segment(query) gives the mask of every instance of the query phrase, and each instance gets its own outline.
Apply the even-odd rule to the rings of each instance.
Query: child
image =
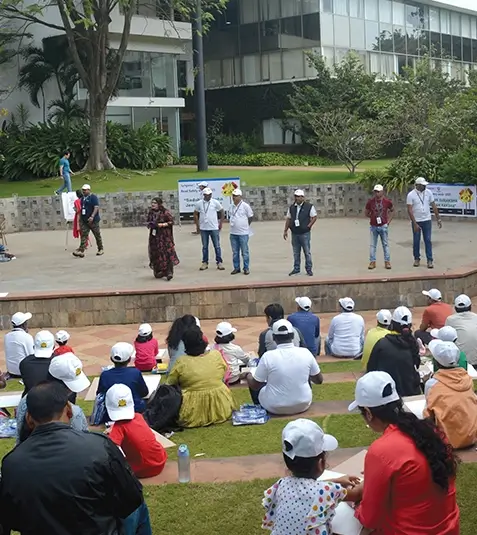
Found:
[[[145,478],[157,476],[162,472],[168,456],[162,445],[157,442],[154,434],[149,427],[141,414],[135,413],[133,396],[130,388],[123,384],[116,384],[107,391],[105,401],[106,407],[110,420],[115,422],[109,434],[110,439],[121,448],[135,475],[139,478]]]
[[[240,366],[245,366],[249,363],[250,357],[239,345],[233,343],[237,329],[233,328],[231,324],[227,322],[221,322],[216,326],[215,348],[221,352],[230,370],[230,375],[228,379],[228,385],[239,382],[241,377]]]
[[[326,462],[326,452],[334,450],[339,446],[334,436],[324,434],[323,430],[313,421],[306,419],[298,419],[287,424],[282,433],[282,444],[284,461],[292,475],[281,479],[264,493],[263,505],[266,511],[262,524],[263,528],[271,531],[273,535],[303,535],[307,534],[332,535],[331,522],[334,516],[336,507],[342,501],[353,501],[357,496],[353,496],[353,486],[360,482],[357,477],[347,476],[331,481],[322,481],[316,480],[325,472]]]
[[[138,335],[134,343],[134,347],[136,352],[135,365],[136,368],[143,372],[150,372],[156,365],[156,358],[159,352],[159,348],[158,341],[153,337],[152,328],[149,324],[141,324],[138,330]]]
[[[148,388],[140,371],[136,368],[128,365],[131,361],[134,355],[134,349],[131,344],[123,342],[119,342],[112,347],[110,355],[111,360],[114,364],[114,368],[103,371],[100,376],[97,394],[105,394],[114,385],[119,383],[124,384],[130,388],[132,392],[136,412],[143,413],[146,407],[146,402],[143,398],[147,396],[149,392]]]
[[[72,347],[66,344],[70,338],[70,334],[64,330],[59,330],[55,335],[55,340],[58,346],[54,351],[52,356],[54,357],[68,353],[74,353]]]

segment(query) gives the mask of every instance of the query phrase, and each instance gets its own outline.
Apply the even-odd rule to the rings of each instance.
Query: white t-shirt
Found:
[[[250,228],[248,220],[249,218],[253,217],[253,212],[250,206],[245,201],[241,201],[237,206],[233,205],[230,210],[230,233],[234,235],[249,235],[250,231]]]
[[[356,357],[360,355],[363,350],[365,331],[365,323],[363,317],[353,312],[344,312],[332,318],[328,334],[328,340],[330,344],[333,355],[345,357]]]
[[[432,192],[427,189],[422,192],[414,189],[407,195],[407,205],[412,207],[413,214],[416,222],[420,222],[427,221],[431,219],[431,205],[434,201],[434,197]]]
[[[201,200],[196,203],[195,211],[199,213],[199,226],[200,230],[219,230],[219,221],[217,212],[221,211],[223,208],[220,202],[214,199],[210,199],[210,201]]]
[[[456,344],[460,350],[465,353],[467,362],[474,366],[477,365],[477,314],[471,311],[467,311],[450,315],[446,320],[446,324],[457,330],[457,338]]]
[[[291,343],[279,345],[277,349],[267,351],[262,357],[253,375],[258,382],[267,383],[259,392],[259,400],[262,407],[273,414],[296,414],[306,411],[312,403],[312,392],[309,382],[309,378],[320,373],[320,369],[314,357],[308,349],[296,347]]]
[[[32,336],[20,328],[16,328],[4,335],[4,345],[6,364],[6,368],[9,373],[16,375],[20,375],[20,371],[19,366],[21,361],[28,356],[34,354],[34,341]]]

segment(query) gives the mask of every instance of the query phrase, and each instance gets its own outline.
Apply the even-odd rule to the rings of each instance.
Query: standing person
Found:
[[[208,269],[209,259],[209,237],[212,242],[215,251],[217,270],[224,270],[222,255],[220,244],[220,232],[224,219],[224,210],[221,204],[218,200],[212,199],[212,190],[208,187],[203,190],[203,199],[199,201],[196,205],[194,213],[194,219],[197,232],[200,232],[202,240],[202,263],[200,267],[201,271]]]
[[[204,181],[201,181],[198,185],[199,192],[201,197],[202,197],[203,190],[208,187],[208,182]],[[192,235],[199,235],[200,233],[200,232],[196,230],[191,232]]]
[[[472,302],[468,295],[462,294],[456,298],[454,303],[455,313],[448,316],[446,320],[446,326],[451,326],[456,330],[457,336],[456,344],[460,350],[464,352],[468,363],[475,367],[477,366],[477,315],[472,310]]]
[[[63,184],[59,189],[54,192],[57,196],[65,190],[68,192],[72,191],[71,177],[74,173],[71,172],[70,165],[70,156],[71,154],[69,150],[66,150],[63,155],[59,162],[59,169],[60,175],[63,179]]]
[[[151,203],[151,207],[147,219],[147,226],[149,230],[149,241],[148,246],[149,262],[149,266],[153,271],[155,278],[166,278],[169,282],[173,277],[174,266],[179,264],[179,260],[175,250],[173,231],[174,220],[172,214],[163,205],[162,199],[158,198],[154,198]]]
[[[294,300],[297,304],[297,311],[287,317],[288,321],[302,334],[305,344],[305,346],[315,357],[320,355],[321,346],[320,327],[320,318],[311,312],[312,302],[310,298],[305,296],[303,297],[298,297]]]
[[[83,258],[84,256],[84,252],[87,246],[90,230],[94,235],[97,247],[97,256],[104,255],[103,244],[100,229],[99,200],[97,196],[91,193],[91,188],[89,184],[84,184],[82,188],[81,208],[80,223],[80,228],[81,240],[79,248],[73,252],[73,256]]]
[[[422,177],[415,179],[415,188],[407,196],[407,208],[412,227],[413,235],[413,245],[414,267],[419,267],[420,263],[420,250],[421,230],[425,246],[427,262],[427,267],[430,269],[434,268],[431,236],[432,230],[431,207],[436,218],[439,230],[442,226],[442,222],[432,192],[426,189],[428,182]]]
[[[283,237],[286,241],[288,237],[288,230],[290,229],[292,233],[292,244],[294,259],[294,265],[293,270],[288,274],[291,276],[300,273],[301,265],[301,251],[302,249],[305,257],[305,268],[308,276],[313,276],[313,269],[311,250],[311,229],[315,223],[317,218],[317,213],[315,208],[312,204],[305,200],[305,195],[303,190],[297,189],[294,193],[295,201],[289,208],[287,213]]]
[[[34,350],[34,342],[33,338],[28,332],[28,321],[32,318],[32,314],[28,312],[16,312],[11,318],[12,330],[4,335],[4,348],[7,372],[10,377],[21,378],[19,364],[28,356],[33,354]]]
[[[243,260],[243,271],[244,275],[250,275],[249,248],[250,225],[253,218],[253,212],[249,204],[243,201],[241,189],[235,189],[232,194],[233,204],[230,213],[230,239],[233,256],[233,271],[230,273],[233,275],[241,273],[240,264],[240,253],[242,254]]]
[[[388,227],[392,220],[394,213],[394,209],[392,201],[384,196],[384,189],[382,185],[378,184],[373,188],[374,197],[368,200],[365,209],[365,214],[370,220],[370,256],[368,269],[372,270],[376,268],[376,251],[378,239],[380,236],[383,249],[386,269],[391,269],[389,245],[388,240]]]
[[[23,395],[26,395],[30,389],[47,380],[49,375],[49,369],[53,354],[55,343],[54,335],[50,331],[44,330],[39,332],[35,335],[34,344],[34,352],[20,362],[20,371],[24,385],[24,390]]]
[[[73,238],[81,240],[80,219],[81,215],[81,200],[83,196],[82,190],[78,189],[80,190],[76,190],[76,194],[77,198],[74,202],[74,206],[75,216],[73,222]],[[87,249],[91,244],[89,236],[86,245]]]

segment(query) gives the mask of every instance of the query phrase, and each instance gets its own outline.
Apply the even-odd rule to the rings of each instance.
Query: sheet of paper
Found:
[[[153,433],[156,437],[156,441],[162,445],[165,448],[175,447],[177,445],[176,444],[164,436],[152,429]]]
[[[359,477],[363,477],[362,473],[364,470],[364,461],[368,450],[364,449],[362,451],[351,457],[346,461],[334,467],[334,471],[348,475],[353,475]]]
[[[332,529],[334,535],[360,535],[363,527],[355,517],[353,508],[345,502],[341,502],[336,509],[335,516],[332,521]]]
[[[0,298],[4,298],[8,296],[8,292],[3,292],[5,293],[0,293]]]
[[[149,393],[147,397],[149,398],[154,391],[156,390],[160,383],[161,379],[161,375],[157,374],[152,374],[150,375],[143,375],[145,381],[148,387]],[[93,401],[95,400],[99,382],[99,377],[95,377],[91,383],[89,388],[85,397],[85,401]]]
[[[419,419],[423,419],[424,417],[423,413],[426,405],[426,403],[425,399],[421,400],[408,401],[403,404],[409,411],[416,415]]]
[[[477,371],[472,364],[468,364],[467,369],[469,376],[473,379],[477,379]]]
[[[22,392],[4,392],[0,394],[0,407],[9,408],[13,408],[18,406],[22,398]]]
[[[318,478],[318,480],[323,481],[328,481],[342,477],[345,474],[329,470],[325,470],[322,475]]]
[[[157,357],[161,359],[162,359],[169,356],[168,353],[167,349],[159,349],[159,351]]]

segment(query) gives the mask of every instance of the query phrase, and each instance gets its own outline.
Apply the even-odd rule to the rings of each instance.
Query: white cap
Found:
[[[200,187],[202,187],[207,188],[208,186],[208,182],[204,181],[202,181],[197,185]]]
[[[139,326],[138,333],[141,336],[147,336],[151,334],[152,332],[152,328],[150,324],[144,323]]]
[[[384,187],[380,184],[376,184],[373,189],[373,191],[383,191],[384,189]]]
[[[430,331],[431,336],[435,339],[438,339],[442,341],[451,342],[455,342],[458,337],[456,329],[450,326],[445,326],[439,329],[435,328]]]
[[[11,318],[11,322],[15,328],[22,325],[26,322],[32,318],[32,314],[28,312],[25,313],[21,312],[16,312]]]
[[[78,393],[86,389],[90,386],[90,381],[83,371],[83,366],[81,361],[77,356],[70,352],[54,357],[51,361],[49,368],[49,372],[52,376],[61,381],[73,392]]]
[[[390,311],[386,309],[381,309],[376,315],[377,320],[380,324],[385,325],[391,325],[392,315]]]
[[[333,451],[338,447],[337,439],[331,435],[325,434],[321,427],[313,421],[308,419],[300,418],[287,424],[283,430],[282,435],[282,450],[285,455],[291,459],[296,457],[305,458],[311,458],[316,457],[324,452]],[[292,447],[289,451],[287,449],[285,442],[289,443]]]
[[[55,338],[56,342],[64,343],[68,341],[70,338],[70,334],[65,330],[60,330],[55,334]]]
[[[353,299],[349,297],[339,298],[339,303],[341,307],[345,310],[350,311],[354,310],[355,306],[355,303]]]
[[[395,309],[392,315],[392,321],[393,321],[401,325],[410,325],[412,322],[412,314],[410,310],[406,307],[404,306],[400,306]]]
[[[91,186],[89,184],[85,184],[82,186],[82,190],[91,190]]]
[[[238,188],[234,190],[232,194],[236,196],[242,196],[242,190]]]
[[[211,188],[207,187],[202,191],[203,195],[208,195],[213,193]]]
[[[201,328],[201,323],[199,319],[200,318],[195,317],[196,326],[200,328]]]
[[[237,332],[237,329],[232,326],[229,322],[221,322],[217,325],[216,330],[216,334],[221,337],[224,337]]]
[[[297,189],[296,191],[295,189],[294,195],[297,196],[305,196],[305,194],[303,190],[299,189]]]
[[[441,292],[437,289],[433,288],[435,289],[430,289],[429,291],[423,290],[422,293],[424,295],[435,301],[439,301],[442,300],[442,296]]]
[[[49,331],[43,330],[38,332],[35,336],[34,341],[34,353],[35,357],[44,358],[50,358],[53,352],[55,344],[55,340],[53,334]]]
[[[284,319],[280,319],[273,323],[272,329],[272,333],[276,335],[290,334],[294,333],[294,329],[292,325],[289,321]]]
[[[441,365],[447,368],[450,368],[458,366],[460,355],[460,350],[454,342],[450,341],[445,341],[438,339],[431,341],[428,346],[429,350],[436,361]]]
[[[458,309],[462,309],[470,307],[472,304],[470,297],[464,294],[460,294],[455,300],[455,308]]]
[[[131,420],[134,418],[135,412],[134,402],[131,389],[124,384],[118,383],[109,388],[105,397],[105,404],[109,417],[112,421],[125,420]]]
[[[415,181],[415,185],[420,185],[427,186],[429,184],[427,180],[426,179],[422,177],[417,177]]]
[[[382,406],[399,400],[401,396],[397,393],[395,381],[387,372],[377,371],[367,373],[357,381],[355,392],[355,401],[349,405],[348,409],[350,412],[355,410],[359,407],[366,407],[370,408]],[[383,395],[384,389],[390,384],[392,389],[390,394],[386,396]]]
[[[312,302],[310,298],[305,296],[303,297],[296,297],[295,301],[302,310],[308,311],[310,310],[312,306]]]
[[[133,346],[129,343],[123,342],[118,342],[111,348],[110,355],[112,361],[117,362],[126,362],[131,359],[134,355],[135,351]]]

